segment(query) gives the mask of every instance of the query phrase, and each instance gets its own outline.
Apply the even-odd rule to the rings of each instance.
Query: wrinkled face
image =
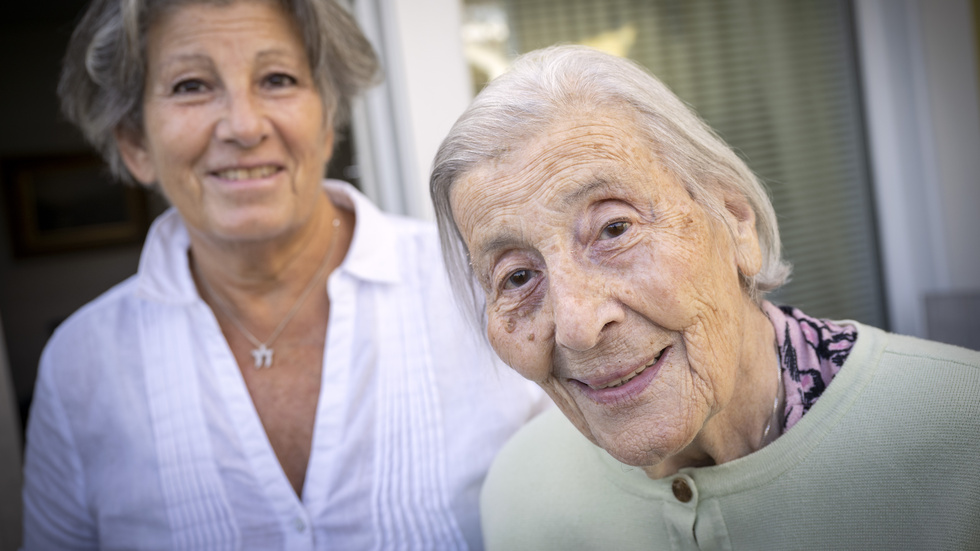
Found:
[[[225,5],[188,4],[167,13],[150,28],[147,37],[147,76],[144,100],[144,136],[116,134],[127,168],[144,184],[157,183],[191,228],[207,236],[232,241],[274,237],[309,218],[320,190],[320,182],[332,151],[333,135],[297,27],[273,2],[241,1]]]
[[[451,206],[471,256],[473,267],[486,292],[489,340],[503,360],[527,378],[539,383],[585,435],[625,464],[653,467],[690,444],[710,417],[721,411],[732,398],[736,373],[746,336],[742,334],[743,320],[753,305],[739,285],[739,270],[750,276],[758,271],[761,260],[751,210],[741,199],[725,200],[725,223],[710,217],[673,178],[660,167],[626,115],[610,112],[574,115],[555,124],[501,160],[478,167],[457,182],[451,193]]]

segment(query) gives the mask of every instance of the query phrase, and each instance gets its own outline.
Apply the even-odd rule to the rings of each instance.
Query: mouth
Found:
[[[655,377],[660,368],[665,362],[672,347],[668,345],[654,357],[644,364],[627,374],[608,380],[595,380],[587,382],[575,379],[570,379],[587,397],[596,402],[611,405],[621,403],[625,400],[629,400],[641,394]]]
[[[273,175],[280,171],[281,167],[274,165],[262,165],[260,166],[246,168],[238,167],[219,170],[211,173],[214,177],[227,181],[238,181],[262,179]]]
[[[600,390],[619,387],[624,385],[638,376],[649,368],[655,365],[669,348],[669,347],[661,351],[653,360],[621,378],[610,381],[604,384],[588,384],[588,386],[594,390]]]

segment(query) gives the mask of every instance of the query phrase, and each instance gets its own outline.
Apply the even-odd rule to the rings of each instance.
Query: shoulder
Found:
[[[902,407],[912,416],[920,415],[922,419],[943,424],[951,430],[972,432],[973,437],[980,437],[980,409],[977,405],[977,398],[980,394],[980,353],[960,347],[907,336],[889,334],[881,358],[876,379],[877,386],[892,395],[897,402],[907,397],[910,403]],[[918,423],[923,429],[927,423]]]
[[[501,450],[492,465],[482,492],[481,500],[485,511],[507,510],[516,496],[539,495],[538,490],[552,491],[551,479],[561,479],[572,458],[577,462],[580,454],[589,453],[590,444],[563,415],[558,408],[553,408],[534,419],[518,431]]]
[[[889,334],[889,340],[885,351],[890,361],[898,361],[915,362],[952,368],[958,367],[975,372],[980,371],[980,351],[971,350],[957,346],[903,335]]]
[[[534,419],[515,434],[494,460],[481,493],[481,517],[488,548],[505,549],[511,543],[521,542],[525,543],[557,541],[558,533],[571,529],[570,519],[585,508],[594,512],[596,481],[602,486],[611,486],[604,479],[595,447],[571,424],[556,407]]]
[[[514,435],[496,458],[488,476],[488,483],[484,490],[485,499],[493,499],[495,490],[506,489],[516,483],[530,482],[536,485],[541,483],[541,477],[562,476],[558,471],[564,466],[571,463],[570,458],[579,463],[579,455],[593,453],[594,447],[557,408],[553,408],[537,417]]]
[[[419,241],[428,242],[438,239],[435,223],[383,211],[361,192],[348,183],[336,180],[325,180],[323,184],[325,190],[332,201],[342,208],[354,211],[356,218],[355,235],[354,240],[358,242],[358,236],[366,243],[378,246],[386,250],[393,244],[408,243]]]
[[[569,459],[577,458],[584,451],[575,441],[575,437],[585,441],[583,435],[570,433],[576,429],[555,408],[540,415],[518,431],[501,450],[492,464],[481,492],[480,508],[485,540],[489,549],[505,549],[509,542],[522,541],[526,544],[543,541],[560,525],[542,521],[542,515],[561,516],[561,511],[556,510],[553,502],[563,502],[555,495],[560,491],[576,489],[576,474],[569,471]],[[576,473],[580,476],[587,476],[587,473]]]
[[[490,470],[481,495],[481,516],[487,550],[532,549],[572,550],[607,549],[626,550],[659,548],[666,540],[661,503],[670,486],[648,479],[641,469],[619,463],[586,439],[555,407],[540,416],[520,430],[501,451]]]
[[[434,223],[382,211],[366,197],[348,184],[336,181],[326,181],[325,188],[331,199],[339,207],[351,210],[355,213],[356,220],[351,243],[342,267],[345,271],[362,281],[383,284],[401,283],[417,287],[420,283],[414,275],[421,270],[429,277],[444,270],[437,229]]]
[[[96,394],[123,383],[121,375],[139,354],[139,319],[136,278],[133,276],[110,289],[69,316],[54,332],[44,348],[38,370],[38,392],[55,391],[66,401],[66,408],[75,402],[83,406]]]
[[[45,348],[45,355],[69,353],[77,357],[78,352],[98,345],[100,341],[110,340],[114,342],[121,341],[124,333],[132,329],[135,315],[134,306],[136,300],[137,276],[132,276],[108,290],[73,313],[56,328]]]
[[[402,247],[409,248],[422,256],[413,256],[413,258],[423,261],[437,261],[442,268],[442,255],[437,227],[434,222],[390,214],[384,214],[394,229],[398,244]]]
[[[902,375],[899,379],[924,377],[938,382],[950,377],[957,378],[975,379],[980,385],[980,352],[956,346],[904,335],[889,333],[873,327],[848,321],[858,327],[858,337],[853,351],[844,366],[865,368],[873,365],[877,369],[897,371]]]
[[[112,410],[129,419],[140,416],[139,407],[126,408],[110,398],[128,389],[139,388],[138,377],[134,377],[133,362],[139,355],[138,315],[135,311],[135,278],[129,278],[76,311],[57,328],[42,352],[28,426],[28,443],[34,451],[52,445],[54,430],[76,433],[104,430],[105,424],[91,422],[94,414],[102,416],[102,410]]]
[[[977,399],[980,394],[980,353],[951,345],[886,332],[869,326],[859,325],[855,347],[839,374],[830,384],[828,391],[834,390],[833,396],[851,396],[856,399],[854,412],[860,421],[859,427],[852,431],[873,443],[891,443],[901,449],[903,458],[912,458],[914,449],[931,455],[934,450],[945,450],[945,460],[966,461],[974,454],[977,440],[980,436],[980,409]]]

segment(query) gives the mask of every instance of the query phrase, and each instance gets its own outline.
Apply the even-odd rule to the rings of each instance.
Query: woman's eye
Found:
[[[513,272],[508,276],[504,283],[504,289],[516,289],[526,284],[533,276],[533,271],[525,269],[521,269]]]
[[[600,234],[599,239],[609,239],[621,236],[628,230],[631,225],[631,222],[622,221],[618,221],[610,224],[605,227]]]
[[[188,79],[178,82],[173,86],[172,91],[175,94],[189,94],[204,92],[207,88],[206,84],[200,79]]]
[[[270,75],[265,78],[266,85],[273,87],[285,87],[292,86],[297,84],[297,80],[293,77],[287,74],[281,73],[276,73]]]

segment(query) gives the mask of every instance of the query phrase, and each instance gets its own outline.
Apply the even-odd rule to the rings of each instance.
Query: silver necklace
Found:
[[[777,364],[777,379],[776,394],[774,399],[773,408],[764,430],[760,444],[760,448],[764,446],[772,425],[772,421],[776,416],[778,407],[781,382],[781,369]]]
[[[225,304],[223,300],[213,291],[203,274],[200,278],[208,295],[212,298],[221,311],[227,316],[236,327],[255,347],[251,352],[255,368],[271,368],[273,360],[273,349],[270,347],[299,309],[324,273],[328,265],[336,244],[338,230],[340,223],[339,218],[335,217],[332,222],[333,232],[330,245],[318,269],[294,304],[271,334],[264,342],[255,337],[238,319]]]

